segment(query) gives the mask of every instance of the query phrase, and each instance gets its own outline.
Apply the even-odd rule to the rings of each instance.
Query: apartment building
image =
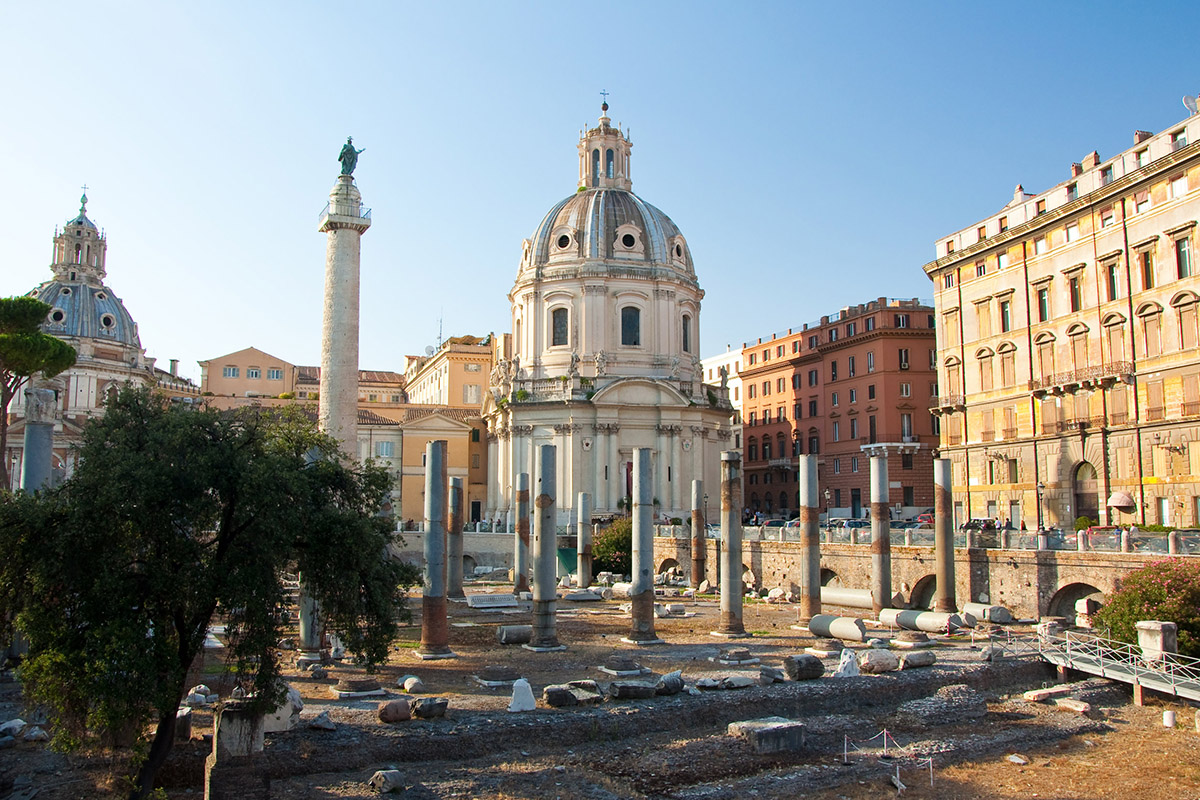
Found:
[[[745,504],[752,510],[789,518],[798,512],[797,455],[819,455],[819,491],[831,516],[863,517],[870,508],[870,456],[887,456],[891,504],[898,517],[932,505],[932,449],[937,445],[928,401],[936,394],[934,363],[935,353],[933,307],[916,299],[880,298],[743,347],[741,361]]]
[[[932,408],[941,418],[941,452],[952,460],[956,517],[997,516],[1030,528],[1038,524],[1070,526],[1080,515],[1109,524],[1136,522],[1194,526],[1200,523],[1200,355],[1197,324],[1196,229],[1200,196],[1200,117],[1193,116],[1157,134],[1136,130],[1132,147],[1105,161],[1095,151],[1070,167],[1066,181],[1035,195],[1019,186],[1004,208],[936,242],[937,258],[923,267],[934,286],[938,333],[938,395]]]

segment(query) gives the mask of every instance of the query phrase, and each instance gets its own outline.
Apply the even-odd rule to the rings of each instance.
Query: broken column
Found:
[[[691,554],[692,561],[690,582],[691,588],[696,589],[706,578],[706,543],[707,537],[705,511],[703,504],[703,480],[693,480],[691,486],[691,521],[692,525]]]
[[[951,459],[946,458],[938,458],[933,460],[934,478],[935,527],[934,536],[934,554],[936,579],[933,611],[951,613],[957,610],[955,580],[954,544]]]
[[[585,492],[579,492],[577,500],[577,586],[581,590],[589,587],[592,579],[592,536],[591,513],[591,499],[589,494]]]
[[[449,500],[447,538],[447,598],[461,598],[466,596],[463,587],[463,479],[459,477],[449,478]]]
[[[745,637],[742,615],[742,531],[741,516],[742,504],[741,459],[740,450],[721,451],[721,512],[720,603],[721,607],[719,629],[711,633],[716,636],[733,637]]]
[[[814,616],[821,613],[819,507],[817,455],[799,455],[798,473],[801,532],[800,599],[799,622],[804,625]]]
[[[265,800],[270,797],[270,780],[266,763],[262,755],[264,744],[264,718],[261,713],[251,712],[243,701],[232,701],[217,710],[214,719],[213,750],[205,761],[204,784],[204,799],[209,800]]]
[[[632,608],[631,634],[622,641],[637,644],[650,644],[663,643],[655,634],[654,589],[653,520],[653,474],[650,448],[633,448],[633,465],[632,576],[630,593]]]
[[[415,654],[424,660],[456,657],[448,646],[448,633],[446,581],[447,440],[435,440],[428,443],[426,449],[425,497],[424,508],[424,555],[425,567],[422,606],[422,629],[420,645]]]
[[[516,475],[516,521],[514,539],[514,595],[530,591],[529,576],[530,528],[530,511],[529,474],[523,472]]]
[[[872,608],[876,615],[883,609],[891,606],[891,563],[889,491],[887,456],[871,456],[870,462],[871,484],[871,513],[872,529],[871,552],[872,576],[871,588],[872,594]]]
[[[535,477],[535,491],[532,548],[533,554],[533,635],[530,644],[523,647],[540,652],[566,649],[559,642],[556,635],[557,567],[556,488],[556,448],[553,444],[536,446]]]
[[[35,492],[52,485],[53,471],[53,430],[57,407],[57,393],[51,388],[27,388],[24,393],[26,398],[25,413],[24,446],[22,458],[22,488],[27,492]]]

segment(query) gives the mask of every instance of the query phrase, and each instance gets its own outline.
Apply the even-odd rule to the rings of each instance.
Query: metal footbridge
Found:
[[[1090,634],[1067,631],[1063,636],[1040,634],[1036,640],[1038,650],[1042,658],[1055,665],[1126,683],[1193,701],[1200,701],[1200,660],[1172,653],[1147,654],[1138,646]]]

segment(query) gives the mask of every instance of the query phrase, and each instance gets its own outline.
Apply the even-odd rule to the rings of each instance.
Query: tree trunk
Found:
[[[173,746],[176,726],[176,718],[175,711],[160,716],[153,741],[146,759],[139,768],[137,776],[128,796],[128,800],[143,800],[152,792],[156,775],[164,764]]]
[[[9,471],[10,460],[7,445],[9,422],[9,407],[15,393],[15,389],[11,389],[6,382],[0,389],[0,478],[1,482],[0,489],[7,490],[12,489]]]

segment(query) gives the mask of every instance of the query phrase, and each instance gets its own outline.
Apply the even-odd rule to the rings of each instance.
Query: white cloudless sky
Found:
[[[316,224],[340,168],[335,157],[348,134],[364,149],[355,178],[374,219],[362,246],[361,367],[402,370],[403,358],[447,336],[505,331],[521,246],[553,203],[575,191],[578,130],[596,124],[602,88],[610,91],[611,118],[631,131],[633,191],[671,216],[688,239],[702,287],[701,354],[707,356],[876,297],[932,297],[922,266],[934,257],[934,241],[1003,207],[1018,182],[1035,193],[1066,180],[1070,163],[1097,149],[1103,159],[1132,146],[1135,128],[1158,132],[1188,115],[1179,98],[1200,92],[1199,5],[1192,3],[932,3],[486,2],[5,3],[0,31],[0,295],[23,294],[50,277],[53,232],[77,213],[81,185],[88,184],[88,215],[108,233],[108,284],[139,324],[142,343],[161,365],[178,357],[183,374],[199,379],[198,361],[253,345],[297,364],[318,364],[325,241]]]

